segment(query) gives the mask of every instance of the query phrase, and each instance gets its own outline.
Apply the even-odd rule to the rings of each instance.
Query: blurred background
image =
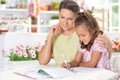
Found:
[[[0,0],[0,33],[5,32],[29,32],[36,33],[34,32],[43,33],[47,33],[53,24],[58,22],[58,11],[59,5],[62,0]],[[102,30],[105,32],[120,32],[120,15],[119,17],[120,11],[120,0],[75,0],[79,5],[81,9],[81,11],[84,10],[88,10],[97,20],[99,24],[101,30]]]

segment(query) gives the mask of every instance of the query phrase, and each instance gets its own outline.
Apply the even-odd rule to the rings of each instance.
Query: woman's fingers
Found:
[[[55,34],[61,33],[61,27],[59,23],[53,26],[53,30]]]
[[[97,38],[97,40],[100,46],[106,47],[107,46],[108,38],[107,37],[103,35],[99,35]]]
[[[59,23],[58,25],[59,31],[61,34],[62,30],[61,25]]]
[[[112,44],[108,37],[107,37],[104,35],[98,35],[97,40],[100,46],[106,47],[108,50],[110,54],[112,50]]]

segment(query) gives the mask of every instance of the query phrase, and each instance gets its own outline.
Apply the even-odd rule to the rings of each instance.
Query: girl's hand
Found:
[[[67,69],[68,69],[72,66],[68,63],[66,65],[64,62],[61,66]]]

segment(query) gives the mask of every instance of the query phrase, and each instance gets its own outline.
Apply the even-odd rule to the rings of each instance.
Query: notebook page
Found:
[[[60,67],[56,67],[52,68],[45,68],[41,70],[43,70],[52,77],[55,78],[63,77],[73,75],[71,74],[75,74],[71,71],[70,71],[67,69]]]
[[[74,68],[70,68],[70,71],[74,72],[78,72],[82,73],[85,72],[83,73],[89,72],[93,72],[100,71],[100,68],[93,68],[81,67],[72,67]]]

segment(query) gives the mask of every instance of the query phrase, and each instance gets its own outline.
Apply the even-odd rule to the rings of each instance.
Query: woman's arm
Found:
[[[53,39],[59,32],[60,34],[61,29],[60,31],[60,27],[59,23],[55,25],[53,25],[51,29],[47,40],[44,46],[41,50],[38,56],[39,58],[39,63],[44,65],[47,64],[50,60],[52,56],[53,52],[53,50],[52,46],[53,48],[52,43]]]
[[[50,60],[52,56],[52,38],[50,37],[49,36],[45,44],[41,50],[38,56],[39,60],[39,63],[43,65],[47,64]]]
[[[82,62],[78,65],[81,67],[92,67],[90,68],[96,67],[97,64],[101,56],[101,53],[98,51],[93,51],[91,58],[91,60],[87,62]]]

